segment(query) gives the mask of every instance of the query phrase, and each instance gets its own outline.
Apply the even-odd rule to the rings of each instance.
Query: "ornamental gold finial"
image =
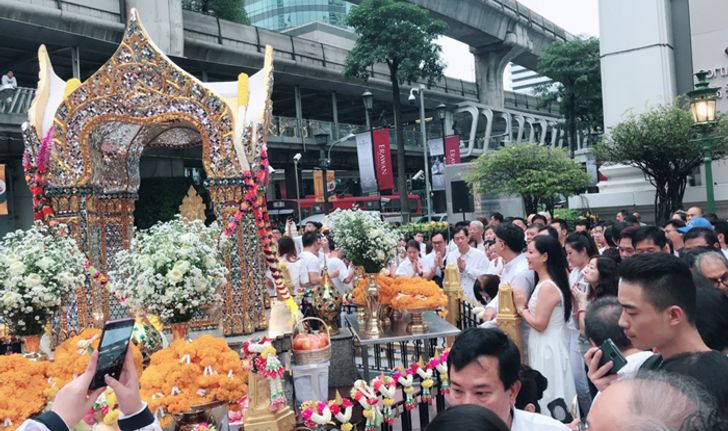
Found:
[[[509,283],[504,283],[500,286],[498,294],[499,300],[499,310],[496,319],[497,326],[515,343],[519,350],[523,355],[523,339],[521,329],[521,320],[516,311],[513,299],[513,290]]]

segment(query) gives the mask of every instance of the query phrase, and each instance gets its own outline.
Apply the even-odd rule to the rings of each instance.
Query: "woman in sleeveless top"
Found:
[[[542,411],[548,411],[547,405],[560,397],[570,406],[576,394],[574,379],[569,359],[569,335],[566,328],[566,323],[571,315],[571,295],[568,283],[566,258],[564,251],[559,241],[549,236],[537,236],[528,246],[526,256],[530,267],[536,274],[537,284],[529,300],[522,292],[514,290],[514,301],[518,313],[531,328],[528,340],[529,365],[543,374],[548,379],[548,386],[539,403]]]

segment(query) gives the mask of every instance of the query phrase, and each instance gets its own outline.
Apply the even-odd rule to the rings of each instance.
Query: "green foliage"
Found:
[[[444,65],[440,58],[441,47],[433,42],[447,29],[444,22],[432,19],[427,11],[414,4],[396,0],[364,0],[352,9],[345,22],[359,34],[355,47],[347,54],[345,75],[367,80],[370,76],[372,65],[385,62],[393,73],[391,79],[397,79],[399,83],[416,81],[421,78],[431,81],[441,78]]]
[[[561,114],[565,117],[571,148],[575,148],[576,130],[583,130],[588,131],[602,127],[603,121],[599,41],[595,37],[585,38],[578,38],[564,42],[556,42],[549,46],[539,59],[537,67],[538,73],[549,77],[557,82],[556,87],[549,85],[542,85],[536,88],[536,93],[541,96],[544,105],[556,101],[559,105]]]
[[[633,115],[615,126],[609,133],[594,149],[599,158],[606,162],[626,164],[640,169],[656,189],[655,202],[655,211],[658,224],[667,220],[670,214],[681,207],[688,176],[703,163],[702,141],[694,139],[696,135],[691,114],[676,104],[653,108],[639,115]],[[725,138],[728,127],[728,119],[724,116],[719,120],[717,138],[713,138],[713,158],[717,159],[728,153],[728,142]]]
[[[486,153],[480,156],[466,175],[466,180],[470,183],[478,184],[482,193],[518,194],[522,196],[527,213],[536,212],[539,205],[544,205],[548,210],[552,210],[558,195],[569,196],[585,188],[588,180],[588,175],[580,164],[571,159],[563,149],[545,147],[534,143],[525,143],[506,146],[496,151]]]
[[[414,222],[403,225],[401,229],[405,236],[409,238],[414,236],[418,232],[422,232],[426,241],[430,239],[431,235],[441,232],[447,232],[448,228],[448,222],[443,222],[432,221],[419,223]]]
[[[345,67],[345,76],[369,80],[371,69],[374,64],[385,63],[389,68],[392,91],[394,121],[396,132],[397,179],[401,210],[405,221],[409,220],[409,202],[407,198],[404,151],[404,136],[402,128],[399,84],[423,79],[432,82],[442,77],[444,65],[440,58],[441,47],[433,42],[444,32],[446,25],[441,21],[433,20],[427,11],[414,4],[398,0],[362,0],[360,4],[352,9],[346,19],[346,24],[352,27],[359,35],[354,47],[347,55]]]
[[[183,9],[215,16],[227,20],[248,25],[250,24],[250,20],[245,9],[245,0],[182,0],[182,5]]]

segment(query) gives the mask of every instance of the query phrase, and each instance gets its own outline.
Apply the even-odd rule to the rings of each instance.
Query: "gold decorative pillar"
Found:
[[[460,274],[458,268],[452,264],[447,264],[445,271],[443,284],[445,293],[448,299],[447,312],[447,321],[454,326],[457,326],[460,319],[460,307],[459,302],[465,297],[461,285]],[[448,337],[448,344],[452,345],[455,337]]]
[[[522,355],[524,355],[523,344],[523,339],[521,329],[521,319],[518,315],[513,300],[513,296],[512,287],[507,283],[503,283],[499,289],[498,295],[499,297],[499,310],[496,319],[497,326],[515,343]]]
[[[264,377],[256,373],[249,373],[248,395],[249,405],[245,418],[245,431],[286,431],[294,429],[295,423],[295,415],[288,405],[274,412],[270,412],[270,385],[268,380]]]
[[[229,271],[228,278],[229,282],[221,293],[224,302],[222,323],[223,333],[227,336],[253,333],[257,330],[267,328],[268,321],[265,317],[265,303],[261,291],[265,291],[265,267],[261,265],[260,257],[262,253],[258,233],[252,211],[245,211],[242,215],[235,233],[226,240],[231,244],[224,251],[224,258]],[[244,187],[242,179],[208,179],[206,182],[213,202],[218,223],[224,228],[230,219],[235,214],[244,195]]]

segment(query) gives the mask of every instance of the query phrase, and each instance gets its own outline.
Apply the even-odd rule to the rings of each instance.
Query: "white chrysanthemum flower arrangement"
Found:
[[[330,215],[332,222],[334,239],[338,248],[342,250],[346,256],[354,265],[364,267],[364,271],[368,273],[376,273],[385,267],[394,254],[397,245],[398,231],[386,223],[382,221],[374,214],[356,209],[350,210],[343,210],[339,209]]]
[[[218,290],[226,283],[227,269],[216,241],[219,231],[211,227],[207,227],[200,221],[183,221],[179,217],[170,221],[156,224],[149,229],[136,232],[129,249],[117,253],[115,259],[115,269],[109,273],[110,285],[113,293],[133,312],[142,312],[149,315],[156,315],[168,323],[181,323],[191,320],[195,311],[213,305],[221,300]]]
[[[67,226],[60,224],[51,228],[38,221],[32,228],[24,231],[20,230],[7,234],[0,242],[0,314],[16,335],[40,335],[45,325],[64,302],[68,300],[83,283],[86,275],[85,266],[85,257],[78,247],[74,239],[67,234]]]

